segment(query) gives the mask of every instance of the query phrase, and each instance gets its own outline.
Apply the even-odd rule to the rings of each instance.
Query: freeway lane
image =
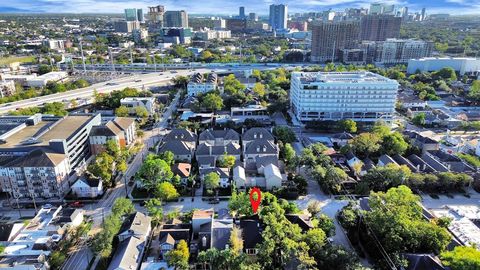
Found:
[[[85,88],[75,89],[75,90],[38,97],[9,103],[0,105],[0,114],[5,114],[18,108],[22,108],[40,106],[47,102],[61,102],[65,100],[69,100],[79,98],[92,98],[95,89],[99,93],[108,93],[116,90],[120,90],[126,87],[131,87],[140,88],[151,85],[164,85],[170,83],[172,78],[182,75],[190,75],[195,72],[200,72],[205,73],[210,71],[203,69],[199,69],[194,71],[180,70],[175,73],[166,72],[161,74],[159,73],[137,74],[124,78],[112,80],[108,82],[99,83]]]

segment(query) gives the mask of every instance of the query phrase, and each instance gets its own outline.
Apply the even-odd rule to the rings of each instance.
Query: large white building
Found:
[[[197,37],[201,39],[201,40],[205,40],[220,39],[224,39],[231,38],[231,31],[229,30],[218,30],[204,29],[200,31],[197,31],[195,34],[196,38]]]
[[[380,119],[387,121],[391,120],[394,110],[397,94],[399,84],[394,80],[369,72],[362,71],[360,72],[332,72],[328,73],[318,72],[293,72],[291,82],[291,105],[294,113],[298,120],[304,122],[319,120],[331,120],[352,119],[356,121],[376,121]]]
[[[476,58],[446,58],[430,58],[412,59],[408,61],[407,73],[412,74],[418,71],[423,72],[428,72],[437,71],[443,68],[448,67],[452,68],[461,75],[467,74],[471,74],[476,75],[480,74],[480,59]]]

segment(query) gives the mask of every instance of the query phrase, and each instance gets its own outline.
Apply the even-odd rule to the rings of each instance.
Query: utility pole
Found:
[[[80,45],[81,53],[83,68],[84,73],[86,73],[86,68],[84,54],[83,52],[82,39],[78,40],[80,41]]]
[[[130,64],[133,64],[133,58],[132,54],[131,45],[129,45],[130,60]]]
[[[153,55],[154,69],[155,73],[157,70],[156,61],[155,56],[155,52]]]
[[[111,47],[108,47],[108,49],[110,57],[111,65],[113,74],[114,72],[115,74],[115,68],[114,61],[111,49]]]

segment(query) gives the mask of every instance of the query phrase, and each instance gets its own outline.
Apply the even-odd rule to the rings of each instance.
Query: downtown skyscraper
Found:
[[[288,11],[288,6],[283,4],[271,4],[270,7],[269,20],[269,24],[272,30],[282,29],[286,29],[287,27]]]

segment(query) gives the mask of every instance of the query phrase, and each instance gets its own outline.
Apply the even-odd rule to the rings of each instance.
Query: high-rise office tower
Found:
[[[143,9],[137,9],[137,20],[141,22],[145,21],[144,20]]]
[[[249,20],[252,21],[258,21],[258,15],[255,13],[249,13]]]
[[[384,4],[382,3],[371,3],[369,11],[369,14],[383,14],[384,10]]]
[[[131,9],[126,9],[124,10],[125,14],[125,17],[126,21],[138,21],[138,16],[137,9],[133,8],[129,8]]]
[[[287,27],[288,10],[288,6],[283,4],[279,4],[279,5],[272,4],[271,6],[270,4],[269,23],[272,30],[281,29],[286,29]]]
[[[164,15],[164,23],[165,27],[188,27],[188,15],[186,11],[182,10],[178,11],[166,11]]]
[[[241,6],[240,8],[239,6],[239,18],[243,18],[247,17],[245,15],[245,7]]]
[[[384,41],[388,38],[398,38],[400,35],[400,30],[402,18],[391,15],[367,15],[362,17],[361,22],[361,40],[380,41]]]
[[[337,22],[318,22],[312,25],[312,43],[311,62],[317,62],[334,61],[338,59],[340,50],[345,49],[355,48],[358,42],[360,33],[360,26],[358,21],[339,21]]]
[[[422,21],[426,19],[426,8],[422,8],[421,19]]]
[[[162,23],[163,21],[164,13],[165,11],[164,6],[160,5],[157,6],[149,7],[149,11],[148,16],[149,21],[153,23]]]

